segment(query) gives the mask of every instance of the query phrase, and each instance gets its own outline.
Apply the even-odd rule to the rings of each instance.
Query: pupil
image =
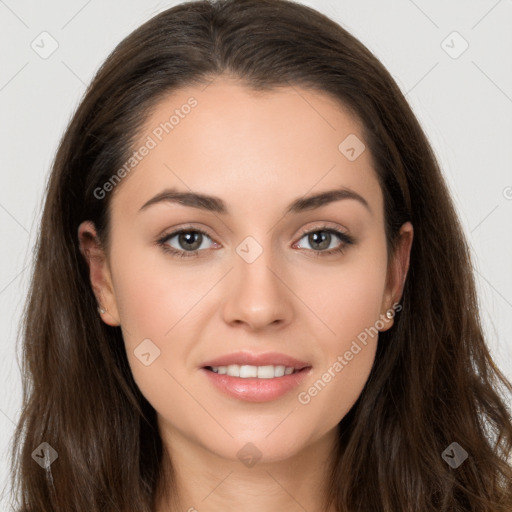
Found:
[[[179,241],[182,246],[186,248],[188,245],[188,249],[192,250],[196,250],[201,245],[200,241],[201,234],[196,232],[188,232],[180,234]],[[199,237],[199,243],[196,242]]]
[[[314,247],[315,244],[319,244],[318,249],[325,249],[329,247],[330,243],[330,233],[328,233],[324,231],[321,231],[310,234],[309,239],[310,244]],[[319,233],[323,233],[320,235],[319,237]]]

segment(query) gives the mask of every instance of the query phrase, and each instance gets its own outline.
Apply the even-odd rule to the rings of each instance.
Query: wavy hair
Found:
[[[360,119],[384,198],[388,255],[395,249],[399,227],[410,219],[415,229],[401,312],[390,330],[380,333],[375,362],[361,395],[340,424],[324,503],[341,512],[458,511],[510,512],[512,508],[512,419],[506,402],[512,387],[493,361],[483,336],[469,248],[433,150],[398,85],[377,58],[344,28],[313,9],[287,0],[202,0],[181,4],[157,15],[126,37],[105,60],[87,89],[62,138],[52,166],[36,247],[33,274],[20,329],[22,345],[23,407],[13,441],[13,487],[20,512],[150,512],[154,509],[166,456],[156,424],[156,413],[138,389],[131,374],[120,328],[106,325],[97,313],[97,304],[89,279],[88,266],[79,249],[77,230],[83,220],[93,220],[102,244],[108,248],[110,195],[100,201],[93,192],[107,182],[131,155],[134,142],[153,107],[168,94],[185,86],[206,83],[223,74],[238,78],[247,87],[265,92],[283,86],[302,87],[332,96]],[[468,459],[454,469],[440,455],[454,441],[468,452]],[[56,450],[59,459],[41,469],[31,455],[44,441]]]

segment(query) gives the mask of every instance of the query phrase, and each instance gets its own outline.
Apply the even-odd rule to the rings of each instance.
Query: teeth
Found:
[[[268,379],[278,377],[280,377],[294,373],[294,368],[288,367],[281,365],[274,366],[272,365],[262,366],[242,365],[238,365],[233,365],[216,367],[211,367],[212,371],[219,374],[227,374],[228,376],[244,378],[253,378]]]

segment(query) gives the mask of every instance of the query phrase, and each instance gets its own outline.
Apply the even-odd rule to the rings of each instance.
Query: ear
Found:
[[[98,303],[98,307],[107,310],[103,313],[99,312],[104,322],[109,325],[114,326],[120,325],[119,315],[114,292],[111,273],[105,252],[97,235],[96,229],[94,225],[91,221],[83,221],[78,228],[78,235],[80,250],[88,265],[89,269],[90,279],[92,288]]]
[[[406,222],[401,226],[398,237],[394,254],[391,255],[388,267],[385,293],[384,293],[380,317],[385,326],[379,331],[385,331],[393,326],[395,309],[393,305],[398,303],[401,299],[409,267],[410,257],[414,231],[411,222]],[[386,312],[390,317],[386,316]]]

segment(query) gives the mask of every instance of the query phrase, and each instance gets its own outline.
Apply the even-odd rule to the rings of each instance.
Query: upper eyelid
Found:
[[[344,235],[349,236],[348,230],[340,224],[334,222],[328,221],[319,221],[317,224],[309,228],[301,230],[300,238],[306,234],[317,231],[337,231]]]
[[[190,226],[184,226],[168,232],[164,232],[163,234],[158,237],[158,240],[163,240],[171,238],[180,234],[184,232],[198,232],[209,237],[212,241],[214,238],[206,229]]]

